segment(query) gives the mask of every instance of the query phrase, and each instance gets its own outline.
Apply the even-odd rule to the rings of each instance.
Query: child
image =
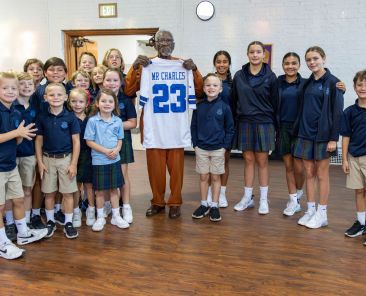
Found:
[[[82,70],[86,71],[90,76],[93,69],[97,64],[97,61],[95,55],[90,52],[83,52],[82,54],[81,52],[79,63],[79,70]]]
[[[125,183],[120,189],[123,205],[122,209],[123,219],[130,223],[134,222],[133,221],[132,209],[130,205],[130,181],[128,173],[128,164],[134,162],[134,158],[132,144],[131,129],[135,128],[137,124],[137,114],[135,108],[130,98],[125,95],[124,94],[121,87],[123,79],[121,73],[116,69],[108,69],[104,74],[103,87],[112,90],[118,98],[118,107],[124,130],[124,137],[122,141],[123,144],[120,153],[122,169]]]
[[[329,156],[337,154],[337,143],[339,136],[343,106],[343,95],[341,91],[336,88],[336,84],[339,80],[331,74],[329,70],[324,67],[326,57],[322,48],[315,46],[309,48],[306,52],[305,57],[306,63],[312,74],[305,83],[299,98],[299,111],[296,120],[294,124],[293,133],[296,138],[293,149],[293,156],[302,159],[305,170],[307,201],[308,208],[305,214],[298,220],[298,224],[311,228],[320,228],[328,225],[327,214],[327,207],[329,192]],[[317,210],[315,195],[316,185],[317,181],[320,198]]]
[[[111,224],[121,228],[128,228],[129,224],[120,215],[118,189],[123,186],[124,182],[121,168],[119,152],[122,146],[123,132],[122,121],[118,116],[119,114],[117,98],[113,91],[106,89],[102,89],[97,96],[95,103],[95,108],[92,112],[87,124],[84,136],[88,146],[92,149],[93,181],[93,185],[96,195],[97,215],[97,219],[92,227],[92,231],[102,231],[106,222],[104,215],[104,196],[109,194],[112,205],[112,215]]]
[[[192,142],[196,153],[196,169],[200,176],[201,205],[193,212],[192,217],[199,219],[209,214],[210,220],[215,222],[221,220],[218,204],[221,184],[220,175],[224,173],[225,151],[230,149],[234,133],[234,125],[230,107],[221,98],[220,94],[222,90],[222,82],[218,75],[210,72],[203,80],[203,89],[207,97],[197,104],[197,110],[194,110],[192,118],[191,127]],[[209,176],[211,176],[212,192],[213,200],[210,206],[207,201],[208,185]]]
[[[91,96],[89,90],[89,89],[91,86],[91,82],[90,75],[84,70],[76,70],[72,75],[71,81],[72,83],[72,88],[80,88],[86,90],[86,91],[88,98],[87,105],[89,105],[92,103],[91,100]]]
[[[79,208],[80,190],[83,189],[87,196],[89,206],[86,212],[87,217],[86,222],[87,226],[92,226],[95,221],[94,193],[92,187],[92,169],[91,150],[86,144],[84,137],[85,130],[88,119],[86,115],[88,98],[86,90],[79,88],[71,90],[68,103],[78,120],[80,127],[80,153],[77,168],[77,177],[76,175],[79,190],[74,193],[74,200],[73,223],[74,227],[81,227],[81,212]]]
[[[2,72],[0,75],[0,257],[7,259],[14,259],[23,255],[24,250],[17,247],[6,237],[2,213],[4,206],[6,200],[12,200],[16,226],[18,231],[17,238],[17,244],[22,245],[27,244],[41,239],[47,235],[47,229],[37,230],[28,228],[26,222],[24,207],[24,195],[21,184],[21,180],[16,165],[16,149],[24,137],[29,140],[33,137],[36,130],[33,123],[25,126],[23,121],[21,121],[21,114],[15,110],[12,104],[18,96],[18,81],[15,74]]]
[[[103,81],[104,73],[108,68],[103,65],[96,65],[98,66],[94,67],[91,73],[91,80],[92,84],[91,91],[92,100],[94,103],[95,97],[96,97],[98,93],[100,88],[102,87]]]
[[[43,69],[44,65],[40,60],[35,58],[31,58],[26,61],[23,68],[24,68],[24,72],[29,73],[33,77],[35,85],[35,88],[37,88],[40,84],[44,77]]]
[[[365,222],[365,213],[366,209],[365,204],[365,173],[364,166],[366,157],[366,140],[365,136],[366,128],[366,123],[364,119],[366,108],[366,70],[364,70],[356,73],[356,74],[353,80],[354,84],[354,89],[358,97],[355,103],[344,110],[344,115],[342,123],[342,161],[343,159],[342,167],[347,176],[347,188],[354,189],[356,201],[357,219],[353,225],[348,229],[346,230],[345,235],[349,237],[355,237],[366,233]],[[363,244],[366,246],[366,239]]]
[[[56,229],[54,211],[55,198],[58,190],[62,195],[64,200],[65,223],[64,228],[64,232],[67,238],[72,239],[78,237],[78,232],[73,226],[72,222],[73,212],[73,193],[77,191],[76,175],[77,169],[77,165],[80,149],[80,129],[79,124],[74,114],[68,111],[64,106],[67,97],[65,89],[63,85],[59,83],[51,83],[46,87],[45,94],[45,99],[49,105],[49,112],[40,114],[37,120],[36,154],[38,166],[42,183],[42,190],[45,194],[45,199],[47,222],[47,226],[49,230],[48,237],[51,237]]]
[[[102,64],[106,67],[109,68],[117,69],[122,73],[124,72],[125,64],[121,53],[120,50],[119,50],[115,48],[108,49],[104,56]]]

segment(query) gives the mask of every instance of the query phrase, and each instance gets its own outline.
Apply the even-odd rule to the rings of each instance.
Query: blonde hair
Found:
[[[56,83],[51,83],[46,86],[45,90],[45,94],[47,94],[49,90],[56,87],[61,87],[59,88],[63,89],[63,91],[66,95],[66,90],[64,85],[60,83],[58,83],[54,82]]]
[[[82,96],[84,100],[85,98],[86,106],[84,112],[87,113],[88,113],[88,101],[89,99],[88,94],[85,89],[79,88],[75,88],[71,90],[68,97],[67,103],[68,109],[72,111],[71,105],[70,102],[72,97],[76,95]]]
[[[91,79],[89,73],[84,70],[79,70],[75,71],[72,75],[71,79],[74,84],[76,80],[76,79],[79,74],[83,76],[85,78],[89,79],[89,84],[91,81]]]
[[[18,78],[16,72],[13,72],[10,71],[6,72],[0,72],[0,84],[3,78],[4,79],[12,79],[16,80],[17,85],[19,83]]]
[[[104,56],[102,64],[108,68],[109,68],[109,56],[110,56],[112,51],[116,51],[120,57],[121,59],[121,63],[120,70],[123,71],[125,67],[125,65],[124,60],[122,54],[120,50],[115,48],[108,49]]]
[[[32,80],[34,84],[34,79],[32,75],[26,72],[21,72],[17,74],[17,77],[18,81],[25,80]]]

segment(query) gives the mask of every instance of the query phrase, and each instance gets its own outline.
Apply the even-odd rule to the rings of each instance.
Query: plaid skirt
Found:
[[[283,156],[289,154],[291,154],[293,149],[293,145],[295,141],[296,137],[292,136],[292,133],[293,123],[292,123],[284,122],[286,123],[281,123],[280,127],[280,131],[276,142],[276,151],[279,155]]]
[[[87,150],[81,150],[80,153],[77,166],[77,174],[76,178],[78,183],[92,183],[93,181],[93,170],[92,163],[91,152],[88,148]]]
[[[255,123],[239,122],[236,130],[236,134],[234,144],[235,149],[243,151],[264,152],[273,151],[275,148],[275,128],[273,124],[269,123],[259,124],[261,123]]]
[[[121,164],[126,164],[135,162],[134,161],[134,156],[132,144],[132,140],[131,133],[127,133],[125,130],[125,137],[122,141],[122,147],[119,154],[120,154],[121,162]]]
[[[111,164],[105,165],[93,165],[93,188],[97,191],[113,189],[122,187],[124,184],[124,179],[122,173],[121,165],[120,160],[116,162]]]
[[[292,153],[294,157],[300,158],[306,160],[320,160],[327,159],[331,156],[337,156],[338,152],[337,153],[338,149],[337,149],[333,152],[328,152],[327,149],[328,142],[316,142],[312,140],[309,140],[301,138],[296,138],[293,147],[293,151]]]

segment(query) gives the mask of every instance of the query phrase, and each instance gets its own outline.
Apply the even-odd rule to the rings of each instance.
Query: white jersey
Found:
[[[192,71],[188,71],[182,65],[184,61],[178,60],[170,60],[154,58],[147,67],[143,67],[140,86],[140,108],[144,108],[144,115],[143,146],[146,148],[159,148],[164,149],[191,147],[191,140],[189,116],[188,109],[196,109],[196,105],[193,76]]]

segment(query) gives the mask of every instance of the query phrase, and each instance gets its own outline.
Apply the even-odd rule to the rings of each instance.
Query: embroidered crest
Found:
[[[36,114],[35,110],[32,110],[30,111],[30,115],[33,119],[36,115]]]
[[[223,110],[221,108],[217,110],[216,113],[217,115],[221,116],[223,114]]]
[[[327,96],[328,95],[329,95],[330,90],[328,89],[330,88],[326,88],[325,92]]]
[[[65,129],[68,128],[68,123],[65,121],[64,120],[61,124],[61,128]]]
[[[120,102],[118,106],[120,110],[124,109],[125,108],[125,104],[122,102]]]
[[[113,133],[117,134],[118,132],[118,127],[114,127],[113,129]]]
[[[20,123],[20,120],[18,119],[16,119],[14,123],[16,128],[18,128]]]

